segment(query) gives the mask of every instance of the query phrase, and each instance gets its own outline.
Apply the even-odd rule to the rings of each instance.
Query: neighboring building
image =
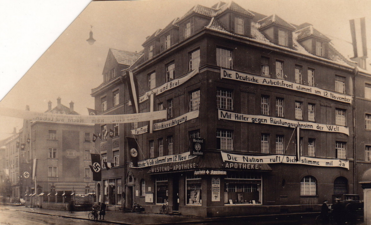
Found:
[[[316,210],[324,200],[332,200],[333,196],[346,193],[362,193],[358,182],[362,172],[369,168],[371,157],[371,141],[367,135],[371,127],[371,112],[366,111],[371,107],[371,75],[363,70],[355,71],[353,63],[341,55],[333,46],[330,39],[318,31],[311,24],[292,25],[276,15],[266,16],[244,9],[235,3],[220,2],[212,7],[196,5],[182,17],[174,20],[163,29],[158,30],[143,43],[144,52],[136,62],[137,54],[123,52],[128,56],[133,56],[133,61],[127,62],[121,73],[106,79],[106,72],[118,67],[121,62],[115,62],[110,49],[104,71],[104,82],[92,91],[98,115],[135,113],[126,72],[131,69],[139,86],[139,112],[167,110],[167,118],[163,120],[120,125],[99,124],[95,126],[95,132],[103,134],[110,130],[114,132],[113,137],[103,137],[96,142],[96,148],[100,150],[103,162],[114,162],[114,168],[103,168],[102,181],[97,183],[98,200],[113,205],[122,203],[121,199],[125,198],[125,207],[130,208],[135,201],[151,212],[158,213],[163,205],[168,203],[171,210],[186,215],[213,216],[240,215],[292,211]],[[138,167],[133,164],[127,137],[135,137],[138,144]],[[354,100],[355,85],[365,89],[357,88]],[[296,126],[301,127],[297,136]],[[352,122],[356,115],[356,127]],[[357,167],[357,160],[362,161]]]
[[[9,197],[11,202],[19,202],[21,195],[20,191],[22,187],[21,183],[20,174],[20,165],[19,160],[20,156],[19,135],[14,127],[14,132],[10,137],[3,141],[5,145],[2,147],[4,155],[2,162],[4,163],[2,167],[3,181],[9,179],[11,189],[11,193]]]

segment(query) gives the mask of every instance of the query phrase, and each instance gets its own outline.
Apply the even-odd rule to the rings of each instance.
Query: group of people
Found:
[[[92,207],[93,214],[94,216],[94,220],[98,220],[98,214],[99,216],[99,220],[104,220],[104,217],[106,213],[106,204],[104,203],[99,203],[95,202]]]
[[[328,223],[330,220],[330,212],[331,212],[334,222],[338,225],[343,225],[347,222],[351,222],[351,223],[356,221],[356,210],[353,204],[349,203],[345,204],[340,201],[340,199],[336,198],[334,203],[330,208],[326,199],[324,202],[321,208],[321,214],[323,221]]]

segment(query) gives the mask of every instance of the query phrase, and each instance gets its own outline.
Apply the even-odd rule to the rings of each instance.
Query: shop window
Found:
[[[168,202],[168,180],[167,176],[158,176],[156,179],[156,203],[159,204],[163,204]]]
[[[308,141],[308,156],[315,157],[315,139],[311,138],[309,138]]]
[[[340,125],[345,126],[346,124],[346,111],[342,109],[336,109],[335,112],[335,123],[336,125]]]
[[[307,176],[303,178],[300,184],[301,184],[300,195],[303,196],[316,196],[317,192],[317,188],[316,184],[317,182],[315,178],[311,176]]]
[[[255,175],[247,173],[228,173],[228,174],[224,181],[225,185],[224,199],[225,203],[230,205],[239,204],[261,204],[261,191],[260,187],[261,187],[262,180],[260,175]]]
[[[277,117],[284,117],[284,99],[282,98],[277,98],[276,101],[276,113]]]
[[[261,134],[261,153],[269,153],[269,134]]]
[[[314,74],[315,70],[313,69],[308,69],[308,86],[314,86],[315,82],[314,83],[315,72]]]
[[[283,64],[283,62],[281,61],[276,61],[276,78],[279,79],[284,79]]]
[[[198,49],[190,53],[189,54],[190,59],[189,60],[189,71],[192,71],[198,69],[200,64],[200,50]]]
[[[334,195],[343,194],[347,194],[348,192],[348,180],[344,177],[337,177],[334,182]]]
[[[264,115],[269,115],[269,96],[261,96],[261,114]]]
[[[237,17],[237,15],[234,19],[234,30],[236,34],[244,35],[245,34],[244,29],[245,31],[244,26],[244,19],[240,17]]]
[[[270,77],[269,70],[269,58],[265,57],[261,57],[261,75],[263,76]]]
[[[345,93],[345,77],[337,76],[335,76],[335,91],[339,93]]]
[[[313,121],[314,123],[315,119],[315,106],[314,104],[310,104],[309,102],[308,107],[308,121]]]
[[[336,157],[339,159],[346,159],[346,143],[344,142],[336,142]]]
[[[284,136],[282,135],[277,135],[276,138],[276,154],[284,154]]]
[[[224,89],[218,89],[217,92],[217,105],[218,109],[231,110],[233,110],[233,91]]]
[[[172,155],[174,154],[173,149],[173,136],[169,136],[167,137],[168,145],[168,155]]]
[[[303,118],[303,112],[302,107],[303,109],[302,105],[303,106],[302,102],[295,102],[295,119],[300,120],[304,119]]]
[[[143,178],[140,183],[140,196],[144,197],[145,195],[145,191],[146,193],[145,188],[146,188],[145,181]]]
[[[217,48],[216,51],[216,56],[217,66],[225,68],[232,69],[233,67],[233,62],[232,51],[225,49],[221,48]]]
[[[174,79],[175,77],[175,64],[173,61],[171,64],[170,62],[167,66],[166,64],[166,82],[168,82]]]
[[[186,181],[186,185],[187,191],[186,189],[187,199],[187,205],[201,205],[202,203],[202,193],[201,178],[196,176],[187,176]]]
[[[217,149],[226,150],[233,150],[233,131],[227,130],[218,130],[217,133]]]
[[[371,162],[371,146],[365,146],[365,161],[370,162]]]
[[[49,130],[49,140],[56,140],[56,130]]]
[[[199,110],[200,104],[200,90],[197,90],[190,93],[189,110],[190,111],[194,111]]]

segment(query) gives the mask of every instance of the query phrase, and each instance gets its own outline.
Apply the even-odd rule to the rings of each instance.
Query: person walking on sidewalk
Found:
[[[103,202],[101,205],[99,217],[100,220],[102,220],[102,217],[104,221],[104,217],[106,213],[106,204]]]
[[[98,203],[96,202],[95,202],[92,207],[92,212],[94,216],[94,220],[97,220],[98,222],[98,212],[100,209],[100,207]]]

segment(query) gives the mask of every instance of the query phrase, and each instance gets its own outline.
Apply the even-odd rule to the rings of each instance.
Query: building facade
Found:
[[[108,125],[104,124],[96,125],[95,132],[103,134],[112,129],[114,137],[98,139],[96,145],[104,162],[114,162],[114,168],[103,168],[102,179],[97,185],[100,200],[112,204],[117,204],[117,199],[122,199],[121,204],[129,208],[136,202],[150,212],[158,213],[164,204],[168,204],[171,210],[184,214],[206,216],[240,215],[286,211],[316,210],[324,200],[331,200],[335,196],[348,193],[362,193],[357,180],[369,166],[368,145],[369,116],[367,111],[370,92],[367,88],[370,74],[363,70],[356,70],[353,63],[341,55],[333,46],[330,39],[318,31],[310,24],[292,25],[276,15],[266,16],[245,9],[233,2],[228,3],[221,2],[211,7],[197,5],[180,18],[175,19],[166,27],[157,31],[143,43],[144,53],[129,68],[125,68],[110,81],[106,80],[92,92],[98,114],[125,114],[136,113],[128,71],[133,72],[139,91],[139,112],[167,110],[167,119],[127,124]],[[128,138],[135,138],[137,154],[130,154],[132,147]],[[355,87],[359,85],[365,87],[364,91]],[[119,100],[114,96],[119,89]]]

